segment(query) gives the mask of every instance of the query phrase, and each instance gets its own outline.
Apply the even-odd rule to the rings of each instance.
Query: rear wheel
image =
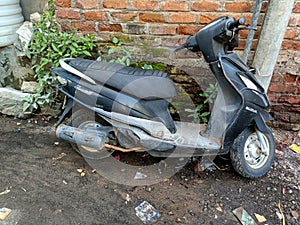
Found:
[[[106,125],[104,121],[97,117],[93,111],[88,110],[84,108],[80,108],[73,113],[71,119],[71,126],[78,128],[85,131],[92,132],[97,132],[96,130]],[[98,149],[72,143],[72,148],[84,157],[90,159],[100,159],[105,158],[111,155],[112,151],[104,147],[100,149]]]
[[[264,133],[256,130],[252,127],[244,130],[235,140],[232,147],[230,154],[232,164],[235,170],[241,175],[247,178],[255,179],[260,177],[266,174],[270,169],[273,163],[275,152],[275,143],[274,138],[272,133],[268,128],[268,131]]]

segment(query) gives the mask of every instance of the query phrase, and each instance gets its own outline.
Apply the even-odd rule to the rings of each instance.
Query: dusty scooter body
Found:
[[[273,135],[264,122],[271,119],[267,110],[270,105],[264,90],[254,77],[251,69],[245,64],[236,53],[231,52],[238,43],[238,30],[252,28],[241,26],[245,23],[243,18],[237,20],[226,17],[220,17],[210,23],[193,36],[189,37],[181,47],[196,52],[201,51],[210,67],[218,83],[218,94],[212,110],[210,119],[207,126],[173,120],[168,109],[170,101],[177,93],[173,82],[166,73],[154,70],[144,70],[111,63],[80,59],[61,59],[61,68],[51,70],[60,77],[65,79],[65,83],[58,86],[58,90],[65,94],[69,100],[67,107],[61,117],[60,123],[73,108],[71,125],[60,124],[56,132],[58,137],[77,144],[83,156],[94,158],[109,154],[109,150],[119,150],[124,152],[137,151],[146,151],[153,156],[160,157],[183,157],[230,154],[233,166],[238,173],[247,178],[257,178],[262,176],[270,169],[273,162],[275,147]],[[74,110],[74,105],[79,106],[80,110]]]

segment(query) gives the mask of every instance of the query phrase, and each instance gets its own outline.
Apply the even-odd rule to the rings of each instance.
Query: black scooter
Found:
[[[154,70],[144,70],[118,64],[81,59],[64,59],[60,61],[61,67],[51,70],[65,81],[56,88],[67,96],[68,103],[59,121],[60,124],[72,109],[72,114],[70,126],[61,123],[56,130],[56,134],[60,138],[77,144],[81,154],[88,158],[99,158],[108,156],[114,150],[126,152],[139,151],[146,151],[154,157],[182,157],[223,155],[230,154],[232,165],[238,173],[247,178],[258,178],[267,173],[271,167],[274,159],[275,145],[273,134],[264,122],[272,119],[267,110],[270,105],[264,90],[254,77],[253,72],[240,58],[236,53],[231,52],[238,44],[238,34],[240,30],[254,28],[243,26],[246,21],[242,18],[237,20],[223,16],[211,22],[193,36],[189,37],[180,48],[186,48],[194,52],[201,51],[217,81],[218,87],[218,93],[207,126],[185,122],[174,121],[170,115],[168,108],[170,101],[177,93],[173,82],[166,73]]]

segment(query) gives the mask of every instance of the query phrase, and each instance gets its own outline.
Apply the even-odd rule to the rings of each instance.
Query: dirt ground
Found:
[[[49,122],[43,118],[36,118],[28,120],[21,120],[8,117],[0,116],[0,208],[4,207],[12,209],[11,214],[4,220],[0,221],[0,225],[35,225],[39,224],[48,225],[60,224],[72,225],[129,224],[133,225],[144,224],[135,214],[135,207],[145,199],[160,212],[160,217],[152,224],[169,224],[236,225],[240,224],[231,211],[241,206],[253,217],[255,213],[265,216],[268,222],[256,224],[280,225],[284,223],[280,216],[284,216],[285,224],[300,225],[300,156],[287,148],[291,144],[300,142],[299,133],[277,130],[273,130],[277,141],[277,152],[274,166],[268,174],[262,178],[255,180],[244,179],[235,173],[227,160],[217,160],[216,164],[220,167],[228,169],[220,170],[215,167],[211,167],[200,177],[194,173],[192,163],[188,164],[171,177],[156,184],[141,186],[129,186],[115,183],[103,177],[92,168],[81,156],[74,152],[69,144],[56,138],[53,134],[53,121]],[[130,158],[137,160],[141,156],[141,162],[146,162],[149,157],[136,154],[125,155],[117,154],[114,160],[122,160]]]

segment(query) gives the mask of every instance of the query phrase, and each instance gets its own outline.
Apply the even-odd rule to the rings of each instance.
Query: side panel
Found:
[[[225,74],[221,66],[220,61],[215,62],[210,64],[210,67],[216,78],[217,79],[219,88],[217,97],[212,110],[210,119],[206,130],[205,135],[221,140],[222,143],[225,136],[225,132],[232,122],[235,116],[239,111],[242,107],[243,101],[242,97]]]
[[[169,101],[165,99],[161,99],[149,100],[138,99],[132,96],[127,95],[116,90],[114,90],[99,84],[95,85],[85,82],[79,79],[79,78],[64,70],[59,68],[52,71],[65,79],[69,82],[63,87],[69,94],[71,98],[75,98],[88,105],[92,107],[97,107],[102,109],[108,112],[114,112],[136,117],[141,118],[152,120],[155,117],[157,121],[161,121],[172,133],[176,133],[176,128],[168,110]],[[62,87],[58,87],[61,92]]]

